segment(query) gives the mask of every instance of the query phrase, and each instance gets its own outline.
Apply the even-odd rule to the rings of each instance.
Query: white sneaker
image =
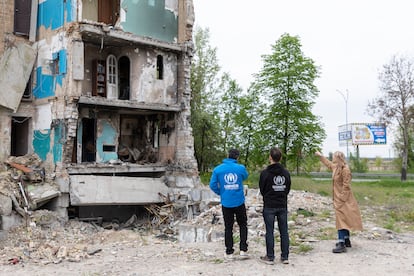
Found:
[[[289,264],[289,260],[287,259],[281,259],[281,262],[284,264]]]
[[[249,258],[249,255],[247,251],[240,251],[240,257],[241,259],[245,259]]]
[[[232,260],[233,258],[233,254],[226,254],[225,252],[224,257],[224,259],[228,260]]]

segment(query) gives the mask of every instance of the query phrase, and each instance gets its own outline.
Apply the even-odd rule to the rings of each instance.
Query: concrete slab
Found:
[[[71,205],[77,206],[88,205],[111,205],[130,204],[128,205],[140,204],[159,203],[164,201],[158,194],[168,195],[169,189],[161,178],[131,177],[107,176],[85,175],[70,175],[70,199]]]

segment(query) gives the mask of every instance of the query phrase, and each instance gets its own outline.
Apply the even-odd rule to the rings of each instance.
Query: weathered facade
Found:
[[[59,207],[122,204],[129,205],[162,202],[160,194],[180,198],[191,198],[199,182],[196,162],[194,156],[192,130],[190,124],[190,64],[193,46],[192,39],[192,30],[194,19],[192,0],[28,0],[2,1],[1,14],[2,19],[0,49],[1,56],[0,91],[0,159],[34,153],[42,159],[47,173],[54,174],[60,189]]]

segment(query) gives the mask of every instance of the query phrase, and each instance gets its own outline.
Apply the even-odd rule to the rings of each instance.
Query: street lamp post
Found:
[[[336,91],[341,94],[342,98],[344,99],[345,105],[345,111],[346,135],[348,135],[348,103],[349,93],[347,89],[346,90],[346,94],[339,90]],[[348,156],[349,154],[348,142],[349,140],[347,136],[346,143],[346,155],[347,161],[349,158]]]

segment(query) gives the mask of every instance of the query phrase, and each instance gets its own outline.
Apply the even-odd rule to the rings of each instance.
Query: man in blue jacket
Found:
[[[248,173],[244,165],[242,165],[237,162],[240,152],[236,149],[231,149],[228,154],[228,158],[224,159],[222,163],[214,168],[210,182],[210,187],[213,192],[220,196],[221,200],[222,210],[225,227],[225,243],[226,251],[225,257],[230,260],[233,256],[234,250],[233,232],[234,218],[235,215],[240,231],[240,255],[243,259],[248,257],[247,252],[248,248],[247,239],[247,219],[243,181],[247,179]]]
[[[266,242],[266,255],[260,258],[260,260],[267,264],[274,264],[275,255],[274,252],[274,228],[275,218],[277,218],[278,228],[280,236],[281,248],[281,262],[284,264],[288,264],[289,249],[288,218],[288,209],[287,205],[288,197],[291,187],[291,179],[289,171],[283,167],[280,161],[282,157],[282,151],[278,148],[274,147],[270,149],[269,159],[270,163],[265,170],[261,171],[259,182],[259,188],[264,201],[263,214],[266,230],[265,238]]]

